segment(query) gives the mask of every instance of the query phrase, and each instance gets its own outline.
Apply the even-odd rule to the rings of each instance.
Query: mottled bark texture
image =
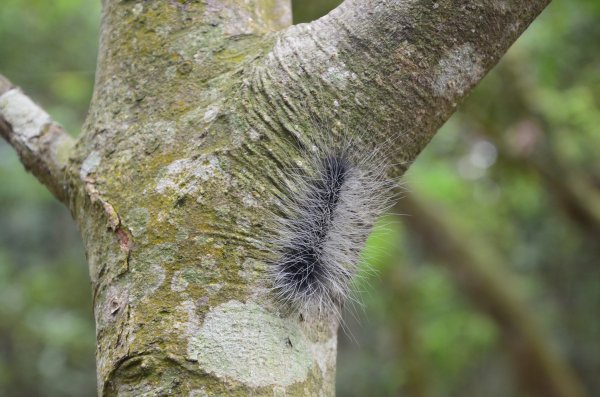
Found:
[[[104,0],[99,58],[94,95],[86,125],[72,150],[68,139],[51,124],[52,134],[46,144],[46,126],[34,133],[4,112],[13,99],[1,94],[2,134],[14,145],[26,165],[70,207],[84,239],[92,281],[97,329],[97,371],[100,396],[334,395],[337,323],[288,314],[271,296],[264,276],[269,247],[266,220],[273,206],[283,168],[300,160],[297,146],[323,137],[323,131],[315,133],[315,120],[321,120],[323,129],[378,142],[394,152],[397,174],[402,174],[461,100],[543,8],[549,0],[438,0],[347,0],[332,13],[312,23],[290,27],[290,6],[287,0],[221,1],[136,1]]]

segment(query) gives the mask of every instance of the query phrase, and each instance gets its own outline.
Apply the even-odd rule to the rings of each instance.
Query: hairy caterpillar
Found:
[[[352,281],[357,271],[361,251],[377,218],[390,208],[395,196],[396,183],[388,176],[390,166],[383,155],[385,150],[355,141],[336,142],[335,138],[323,139],[322,134],[316,134],[319,141],[310,149],[303,149],[304,167],[289,173],[288,190],[283,196],[281,207],[284,212],[276,217],[274,243],[276,258],[269,266],[269,274],[273,288],[280,301],[287,303],[300,312],[317,316],[334,315],[340,318],[340,309],[350,294]]]

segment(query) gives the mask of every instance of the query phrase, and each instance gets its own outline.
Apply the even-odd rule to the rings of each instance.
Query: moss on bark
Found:
[[[396,1],[376,3],[350,0],[328,16],[316,22],[275,32],[290,22],[288,2],[281,0],[244,2],[192,1],[104,1],[99,63],[93,101],[84,131],[74,150],[69,163],[70,205],[84,237],[93,287],[97,332],[98,387],[100,395],[283,395],[334,395],[337,323],[330,321],[307,321],[285,314],[272,298],[264,278],[268,247],[265,220],[271,210],[281,169],[299,159],[295,139],[305,144],[317,138],[313,118],[324,120],[327,127],[365,139],[391,143],[399,159],[398,175],[407,168],[459,101],[488,70],[546,3],[542,0],[533,2],[472,0],[465,2]]]

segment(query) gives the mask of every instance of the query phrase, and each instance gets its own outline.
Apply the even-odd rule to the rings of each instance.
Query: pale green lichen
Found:
[[[444,57],[440,59],[437,66],[434,71],[433,87],[435,95],[451,98],[463,96],[466,90],[473,86],[476,82],[480,80],[485,71],[482,61],[471,44],[466,43],[452,49]]]
[[[81,180],[85,180],[87,176],[95,171],[101,162],[101,154],[97,151],[92,151],[86,158],[83,162],[81,166],[79,175],[80,175]]]
[[[200,188],[201,183],[206,181],[218,174],[219,174],[227,179],[223,172],[219,158],[213,155],[203,156],[197,159],[180,159],[173,162],[167,166],[162,176],[158,181],[156,185],[156,191],[159,193],[164,193],[170,190],[177,192],[180,196],[196,193]]]
[[[267,265],[264,262],[256,260],[252,258],[246,258],[242,264],[241,268],[238,272],[239,277],[245,281],[250,284],[254,282],[265,275]]]
[[[135,303],[143,298],[152,294],[163,284],[166,276],[166,271],[165,266],[173,262],[175,257],[176,248],[175,244],[169,243],[164,243],[153,246],[138,253],[131,258],[130,263],[129,277],[131,277],[130,303]]]
[[[18,138],[23,143],[32,149],[37,149],[36,145],[32,139],[38,136],[42,133],[44,127],[52,122],[49,115],[18,89],[13,89],[6,92],[0,96],[0,113],[5,120],[11,125],[14,136]]]
[[[218,107],[213,105],[208,108],[204,114],[203,119],[205,123],[209,123],[215,120],[219,113],[219,109]]]
[[[175,272],[171,280],[171,290],[175,292],[182,292],[186,290],[189,284],[182,273],[184,272],[184,270],[180,270]]]
[[[258,141],[261,137],[261,135],[254,129],[252,128],[247,131],[250,140],[254,141]]]
[[[273,385],[285,386],[304,381],[307,377],[312,365],[305,337],[296,324],[276,316],[255,303],[243,303],[236,301],[229,301],[214,308],[207,313],[201,326],[197,324],[197,318],[190,316],[188,343],[188,358],[198,362],[200,367],[220,378],[234,380],[255,387],[261,387]]]
[[[65,136],[60,138],[60,139],[55,146],[55,157],[59,164],[67,164],[69,158],[71,154],[73,148],[75,144],[75,140],[74,140],[69,137]]]
[[[323,72],[321,76],[323,80],[336,87],[341,89],[345,88],[349,80],[357,80],[357,75],[349,70],[344,63],[341,62],[336,65],[331,65]]]
[[[335,333],[330,339],[324,342],[314,343],[310,345],[311,355],[318,365],[320,369],[322,374],[325,376],[328,372],[332,372],[335,367],[335,363],[337,348],[337,336]]]
[[[209,396],[206,391],[205,388],[200,388],[202,389],[195,389],[190,391],[189,396],[190,397],[209,397]]]
[[[144,235],[150,218],[150,215],[148,209],[142,207],[138,207],[130,211],[125,218],[124,222],[130,231],[133,237],[138,237]]]

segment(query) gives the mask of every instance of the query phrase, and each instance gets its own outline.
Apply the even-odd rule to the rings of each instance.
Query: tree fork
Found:
[[[74,146],[60,133],[67,155],[38,172],[27,159],[46,164],[46,150],[23,155],[14,131],[2,124],[3,134],[36,176],[69,205],[83,236],[92,282],[97,333],[98,395],[274,395],[334,395],[337,323],[285,315],[270,294],[265,275],[264,217],[273,206],[275,186],[270,173],[280,172],[287,158],[298,159],[291,137],[305,143],[318,138],[312,128],[311,117],[342,123],[342,130],[396,147],[397,175],[404,172],[465,95],[478,82],[549,1],[545,1],[388,1],[348,0],[326,16],[310,24],[292,26],[289,0],[225,1],[131,1],[103,0],[101,37],[94,95],[83,131]]]

